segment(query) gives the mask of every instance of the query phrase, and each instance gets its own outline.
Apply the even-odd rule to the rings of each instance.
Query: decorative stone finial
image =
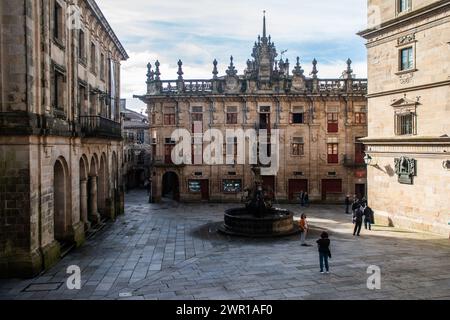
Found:
[[[350,76],[353,72],[353,71],[351,67],[352,62],[350,58],[347,60],[347,72]]]
[[[177,71],[178,76],[178,80],[183,80],[183,76],[184,72],[182,70],[182,64],[183,64],[181,60],[179,60],[178,63],[178,73]]]
[[[155,79],[156,81],[160,81],[160,76],[161,74],[159,69],[160,65],[160,62],[157,60],[155,63],[155,65],[156,69],[154,75],[155,73]]]
[[[230,64],[227,71],[226,72],[228,76],[236,76],[237,72],[237,70],[235,68],[233,61],[234,59],[232,55],[230,58]]]
[[[152,71],[152,67],[151,63],[148,63],[147,66],[147,83],[148,83],[154,80],[154,72]]]
[[[265,14],[266,16],[266,12],[264,9],[263,14],[263,39],[266,38],[266,18]]]
[[[298,56],[297,59],[296,65],[292,72],[296,76],[303,76],[304,72],[304,71],[301,67],[300,63],[300,59]]]
[[[312,61],[313,66],[313,70],[312,70],[311,74],[315,80],[316,79],[317,79],[318,70],[317,69],[317,61],[314,57],[313,63]]]
[[[213,69],[212,75],[213,73],[213,79],[217,79],[218,78],[217,74],[218,76],[218,71],[217,67],[218,63],[216,59],[214,59],[213,64],[214,68]]]

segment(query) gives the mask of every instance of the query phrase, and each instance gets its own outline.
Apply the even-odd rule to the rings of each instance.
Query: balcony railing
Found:
[[[85,137],[92,137],[113,138],[120,139],[122,138],[121,131],[121,124],[112,120],[99,116],[83,116],[79,118],[82,132]]]

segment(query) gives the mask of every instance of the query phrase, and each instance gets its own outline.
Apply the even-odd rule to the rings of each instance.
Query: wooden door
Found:
[[[293,179],[289,180],[289,200],[291,201],[295,201],[299,199],[299,195],[301,191],[306,192],[308,192],[308,180],[306,179]]]
[[[326,200],[327,196],[327,194],[332,193],[342,193],[342,180],[340,179],[323,179],[322,182],[322,200]]]
[[[208,201],[209,199],[209,180],[201,180],[201,194],[202,200]]]

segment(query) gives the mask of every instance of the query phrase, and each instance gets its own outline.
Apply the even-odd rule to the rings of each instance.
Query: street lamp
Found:
[[[372,164],[372,160],[373,160],[371,156],[370,155],[366,153],[365,158],[364,156],[364,161],[367,166],[373,165]]]

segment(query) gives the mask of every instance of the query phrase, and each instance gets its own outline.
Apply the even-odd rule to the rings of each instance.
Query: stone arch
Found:
[[[107,215],[106,208],[106,201],[108,198],[108,165],[106,155],[103,153],[101,156],[98,172],[98,204],[97,202],[99,212],[103,215]]]
[[[68,228],[71,221],[70,216],[70,182],[68,166],[66,161],[63,157],[59,157],[55,162],[53,169],[53,208],[54,230],[54,237],[56,241],[63,242],[67,240],[68,232]]]
[[[91,158],[89,173],[90,176],[97,176],[98,172],[98,166],[99,160],[98,162],[98,157],[95,153]]]
[[[89,222],[95,225],[100,222],[100,217],[98,211],[98,158],[96,154],[92,154],[89,170],[88,185],[87,184],[88,192],[88,218]]]

